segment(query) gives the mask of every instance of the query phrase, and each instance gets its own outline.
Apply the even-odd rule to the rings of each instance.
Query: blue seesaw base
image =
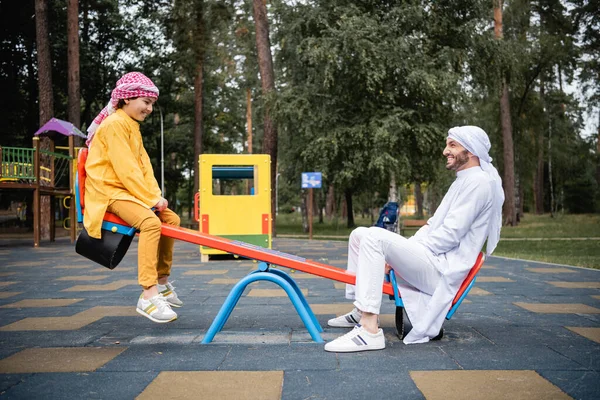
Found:
[[[206,344],[211,343],[217,333],[223,328],[245,289],[249,284],[258,281],[269,281],[278,284],[287,294],[307,329],[313,340],[318,343],[325,343],[320,334],[323,330],[296,282],[286,273],[277,269],[270,269],[268,263],[260,262],[257,270],[252,272],[242,279],[233,287],[202,341],[202,344]]]

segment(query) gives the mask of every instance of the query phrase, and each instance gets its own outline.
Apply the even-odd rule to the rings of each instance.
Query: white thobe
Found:
[[[475,261],[487,237],[488,226],[492,212],[492,189],[490,177],[478,166],[457,172],[456,178],[432,218],[410,240],[380,228],[359,228],[352,233],[349,243],[348,270],[357,274],[356,286],[347,285],[346,297],[355,300],[354,304],[361,310],[378,314],[381,304],[381,287],[384,277],[384,266],[386,262],[394,269],[405,308],[413,327],[404,339],[404,343],[423,343],[438,335],[453,299]]]

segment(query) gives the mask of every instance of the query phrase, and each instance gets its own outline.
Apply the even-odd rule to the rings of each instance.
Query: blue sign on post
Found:
[[[321,188],[322,182],[322,176],[321,172],[303,172],[302,175],[302,181],[301,188],[305,189],[316,188]]]

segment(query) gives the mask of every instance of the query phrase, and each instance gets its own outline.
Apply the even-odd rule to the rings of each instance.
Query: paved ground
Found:
[[[136,283],[135,244],[117,269],[110,271],[77,255],[71,244],[63,239],[37,249],[15,242],[0,247],[0,399],[173,399],[445,399],[525,399],[600,398],[600,271],[496,258],[488,260],[467,300],[445,327],[446,336],[440,341],[406,347],[395,336],[392,301],[384,301],[382,324],[388,341],[386,350],[356,354],[333,354],[324,352],[322,344],[313,343],[289,300],[273,283],[259,282],[247,289],[224,329],[209,346],[200,343],[231,287],[241,278],[257,267],[252,261],[231,259],[200,264],[197,246],[177,242],[173,279],[185,306],[177,311],[180,319],[170,324],[157,325],[135,313],[134,306],[140,291]],[[328,341],[346,331],[326,327],[326,320],[351,308],[343,298],[343,285],[297,272],[293,274],[325,330],[323,337]],[[276,239],[275,249],[343,267],[346,254],[345,242]]]

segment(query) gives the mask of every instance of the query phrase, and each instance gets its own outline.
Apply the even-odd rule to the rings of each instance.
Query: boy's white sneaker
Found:
[[[177,314],[173,311],[165,298],[160,294],[157,295],[147,300],[141,294],[137,304],[136,311],[140,314],[157,323],[166,323],[177,319]]]
[[[175,291],[175,287],[169,281],[164,285],[158,284],[157,287],[159,294],[162,294],[170,305],[170,306],[179,308],[184,304],[178,297]]]
[[[375,334],[369,332],[360,325],[356,325],[353,330],[325,345],[324,350],[330,352],[357,352],[371,350],[380,350],[385,348],[385,338],[382,329],[379,329],[377,333]]]
[[[357,308],[355,308],[348,313],[338,317],[328,320],[328,326],[333,327],[347,327],[351,328],[358,324],[359,324],[362,314]]]

